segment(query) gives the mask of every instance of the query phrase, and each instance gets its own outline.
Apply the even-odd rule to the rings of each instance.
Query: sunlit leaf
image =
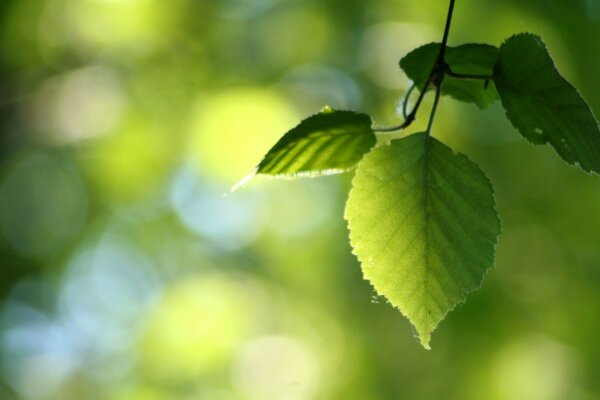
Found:
[[[498,55],[498,48],[485,44],[464,44],[456,47],[447,47],[445,60],[453,72],[465,74],[491,74]],[[497,100],[498,96],[491,83],[486,87],[485,82],[481,81],[463,80],[447,77],[442,86],[442,93],[464,102],[474,103],[480,108],[486,108]],[[400,66],[411,80],[421,89],[429,77],[439,52],[440,43],[430,43],[414,50],[401,59]]]
[[[391,146],[382,146],[369,153],[359,164],[345,211],[350,231],[350,239],[354,252],[362,264],[363,273],[380,295],[384,296],[406,316],[416,328],[422,344],[429,349],[430,334],[449,311],[466,298],[466,294],[478,288],[487,269],[493,265],[495,244],[500,231],[500,224],[496,213],[492,186],[482,171],[464,155],[454,153],[447,146],[422,132],[391,142]]]
[[[549,143],[567,163],[578,164],[586,171],[600,173],[600,132],[597,121],[588,105],[574,87],[560,75],[542,40],[534,34],[519,34],[510,38],[501,46],[498,61],[495,67],[496,85],[508,118],[524,137],[533,143],[540,144]]]
[[[285,134],[266,155],[257,168],[256,173],[274,176],[292,177],[299,176],[313,176],[344,172],[354,168],[360,159],[376,144],[376,138],[371,127],[371,120],[368,115],[345,111],[327,109],[322,112],[305,119],[297,126]]]

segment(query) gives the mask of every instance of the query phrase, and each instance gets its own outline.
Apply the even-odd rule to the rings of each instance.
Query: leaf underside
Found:
[[[587,103],[572,85],[560,75],[542,40],[534,34],[520,34],[507,39],[500,48],[499,57],[495,68],[496,86],[508,118],[524,137],[531,142],[537,144],[549,143],[568,164],[579,164],[584,171],[600,173],[600,130],[596,119]]]
[[[261,174],[281,177],[316,176],[344,172],[354,168],[360,160],[376,143],[376,137],[371,127],[372,123],[369,115],[346,111],[341,111],[328,109],[304,120],[294,128],[286,133],[269,151],[257,167],[256,173]]]
[[[389,146],[381,146],[370,152],[359,164],[345,210],[353,251],[361,263],[364,276],[370,281],[378,293],[384,296],[406,316],[415,327],[423,346],[429,348],[430,334],[450,310],[465,299],[466,294],[478,288],[487,269],[493,265],[495,244],[500,231],[500,223],[496,213],[492,186],[482,171],[464,155],[454,154],[450,148],[423,132],[393,141]]]
[[[447,47],[445,56],[445,60],[453,72],[465,74],[480,74],[491,75],[498,56],[498,48],[485,44],[464,44],[456,47]],[[476,104],[479,108],[485,109],[499,99],[491,81],[487,88],[483,81],[460,80],[447,76],[442,85],[442,93],[450,96],[460,101]],[[408,77],[415,83],[418,88],[422,89],[428,78],[432,68],[437,59],[441,43],[430,43],[413,50],[400,60],[400,65]]]

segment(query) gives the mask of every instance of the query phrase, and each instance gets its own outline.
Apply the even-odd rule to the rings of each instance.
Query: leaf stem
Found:
[[[436,89],[434,102],[431,110],[427,128],[426,131],[428,137],[430,135],[433,124],[439,103],[442,84],[446,73],[449,69],[445,60],[445,56],[454,9],[455,4],[455,0],[450,0],[443,37],[436,63],[435,64],[430,75],[429,80],[435,87]]]
[[[433,105],[431,111],[429,119],[427,128],[426,130],[427,136],[429,136],[432,128],[435,117],[439,102],[441,94],[441,86],[437,86]]]
[[[414,122],[416,118],[416,114],[428,89],[430,85],[430,82],[427,82],[421,91],[416,103],[412,111],[408,115],[403,123],[399,125],[391,127],[379,128],[373,128],[373,132],[393,132],[405,129],[409,126]]]
[[[413,83],[408,90],[405,95],[403,99],[402,110],[403,117],[406,119],[408,118],[408,104],[410,97],[416,86],[414,83]]]
[[[450,71],[445,61],[445,56],[455,3],[455,0],[450,0],[441,46],[435,63],[423,88],[422,88],[418,99],[410,114],[406,115],[406,105],[403,105],[403,114],[406,120],[401,124],[393,127],[373,128],[373,132],[393,132],[405,129],[411,125],[415,121],[417,113],[424,97],[430,87],[433,86],[436,88],[436,97],[434,101],[434,105],[431,112],[427,132],[429,134],[435,115],[441,92],[441,88],[445,75]],[[408,91],[405,97],[405,104],[412,90],[414,90],[414,84]]]
[[[482,80],[487,81],[496,79],[494,75],[480,74],[467,74],[457,73],[452,71],[448,68],[446,68],[445,73],[445,75],[449,77],[454,78],[465,80]]]

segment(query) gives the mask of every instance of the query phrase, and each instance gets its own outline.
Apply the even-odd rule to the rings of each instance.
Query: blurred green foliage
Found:
[[[448,4],[439,1],[245,0],[3,0],[0,4],[0,234],[1,297],[0,370],[2,399],[255,400],[360,399],[587,400],[600,398],[600,317],[600,180],[564,164],[550,149],[531,146],[507,123],[498,104],[485,111],[447,99],[441,105],[434,135],[479,163],[495,184],[503,230],[495,264],[481,289],[449,316],[433,338],[434,351],[426,352],[418,345],[409,322],[372,292],[349,248],[342,212],[349,185],[348,175],[290,182],[263,181],[229,194],[231,185],[247,174],[268,148],[300,119],[325,106],[369,112],[380,126],[398,122],[396,106],[408,83],[396,63],[410,49],[439,38]],[[529,31],[542,35],[563,74],[578,87],[596,113],[600,113],[600,7],[595,0],[460,0],[449,43],[488,42],[497,45],[514,32]]]

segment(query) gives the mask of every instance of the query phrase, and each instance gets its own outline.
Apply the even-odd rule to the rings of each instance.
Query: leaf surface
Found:
[[[374,149],[359,164],[345,210],[353,250],[361,263],[364,277],[370,281],[378,293],[384,296],[406,316],[415,327],[424,347],[429,348],[430,334],[449,311],[466,298],[466,294],[478,288],[487,269],[493,265],[495,244],[500,231],[500,223],[496,213],[492,186],[482,171],[464,155],[454,154],[450,148],[424,133],[418,133]]]
[[[372,123],[369,115],[346,111],[342,111],[327,109],[304,120],[294,128],[286,133],[267,153],[256,169],[256,173],[280,177],[313,176],[344,172],[354,168],[358,162],[376,143],[376,137],[371,127]]]
[[[520,34],[507,39],[500,48],[499,58],[495,67],[496,85],[508,118],[524,137],[531,142],[537,144],[549,143],[568,164],[579,164],[584,171],[600,173],[600,130],[593,112],[579,93],[558,71],[542,40],[534,34]]]
[[[464,44],[456,47],[447,47],[445,56],[446,62],[453,72],[465,74],[487,74],[491,75],[498,56],[498,48],[485,44]],[[485,109],[499,98],[491,82],[487,88],[483,81],[462,80],[450,77],[446,77],[442,85],[442,94],[449,95],[457,100],[476,104],[479,108]],[[411,80],[421,89],[426,82],[437,59],[441,43],[430,43],[413,50],[400,60],[400,66]]]

